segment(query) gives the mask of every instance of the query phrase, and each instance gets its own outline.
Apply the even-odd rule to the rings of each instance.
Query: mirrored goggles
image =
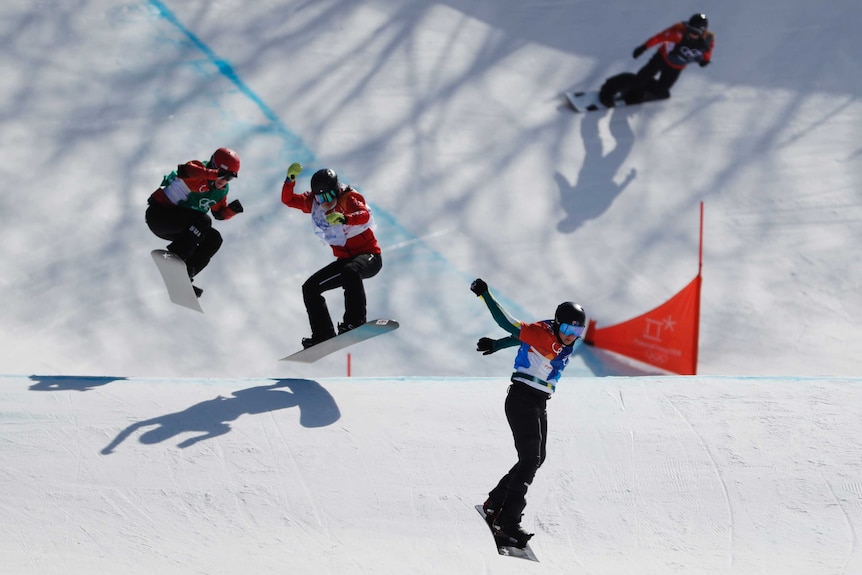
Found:
[[[238,174],[235,172],[223,169],[219,169],[218,178],[223,179],[227,181],[230,181],[238,177]]]
[[[328,203],[334,201],[337,197],[337,192],[334,190],[330,190],[330,191],[318,193],[317,192],[316,197],[320,203]]]
[[[582,326],[565,323],[561,323],[559,326],[559,332],[564,335],[571,336],[580,337],[585,330],[585,326]]]

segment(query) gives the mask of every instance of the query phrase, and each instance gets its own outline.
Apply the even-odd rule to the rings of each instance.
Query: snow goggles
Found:
[[[235,172],[227,170],[222,168],[218,172],[218,178],[223,179],[227,181],[230,181],[238,177],[238,174]]]
[[[571,336],[580,337],[585,330],[585,326],[583,326],[565,323],[561,323],[558,328],[560,333],[564,335]]]
[[[317,197],[320,203],[328,203],[334,201],[337,197],[337,193],[335,190],[331,190],[327,192],[322,192],[316,193],[316,197]]]

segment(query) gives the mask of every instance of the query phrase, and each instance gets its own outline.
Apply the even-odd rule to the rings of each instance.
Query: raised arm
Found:
[[[520,333],[522,322],[514,318],[504,310],[491,293],[486,282],[481,279],[476,279],[471,285],[470,289],[483,300],[497,324],[503,329],[510,333],[513,338],[517,339]],[[503,347],[509,347],[508,344]]]

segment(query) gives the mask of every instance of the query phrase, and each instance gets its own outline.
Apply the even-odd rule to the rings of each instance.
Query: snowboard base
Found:
[[[185,262],[178,256],[166,250],[158,249],[152,251],[151,255],[165,283],[170,299],[173,303],[199,312],[203,312],[189,278]]]
[[[389,319],[378,319],[369,321],[351,330],[285,357],[280,361],[293,361],[305,363],[312,363],[330,354],[355,344],[397,329],[400,325],[397,321]]]
[[[570,106],[577,112],[584,112],[610,109],[599,101],[599,91],[579,92],[564,92],[564,94]],[[625,101],[620,98],[614,99],[614,107],[621,107],[626,105]]]
[[[581,113],[593,111],[598,111],[631,106],[635,106],[649,102],[654,102],[666,99],[651,93],[646,93],[643,101],[629,104],[618,94],[614,99],[614,103],[613,107],[606,107],[599,99],[600,91],[578,92],[572,91],[564,93],[569,106],[576,112]]]
[[[491,532],[492,536],[497,547],[498,554],[509,557],[514,557],[536,562],[540,562],[528,543],[524,548],[515,547],[501,542],[494,534],[489,523],[486,515],[481,505],[476,505],[475,508],[476,509]]]

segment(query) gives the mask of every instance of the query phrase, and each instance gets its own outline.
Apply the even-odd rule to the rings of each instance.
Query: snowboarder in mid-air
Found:
[[[363,281],[376,275],[382,268],[381,251],[373,231],[374,223],[371,211],[362,195],[350,186],[342,184],[333,169],[321,169],[314,173],[310,182],[311,190],[301,194],[295,194],[295,180],[302,170],[302,164],[294,163],[289,166],[282,188],[281,201],[286,205],[310,214],[315,234],[331,247],[336,260],[313,274],[301,287],[311,329],[311,337],[301,339],[304,349],[336,336],[323,292],[340,287],[344,289],[344,319],[338,326],[338,334],[344,333],[366,323],[366,297]]]
[[[613,107],[615,98],[621,98],[627,104],[634,104],[651,100],[665,99],[670,97],[670,88],[674,85],[683,69],[689,64],[696,62],[703,68],[711,62],[715,36],[708,29],[708,19],[703,13],[692,15],[689,20],[679,22],[662,31],[635,48],[632,55],[636,59],[649,49],[655,46],[660,47],[651,58],[636,74],[626,73],[611,77],[605,82],[600,91],[599,99],[604,106]]]
[[[582,307],[574,302],[563,302],[557,307],[554,319],[530,323],[523,323],[512,318],[500,305],[490,292],[487,283],[477,278],[470,286],[471,291],[482,298],[498,325],[511,334],[501,339],[481,338],[477,343],[477,351],[487,355],[508,347],[520,346],[514,364],[514,370],[505,403],[505,413],[514,438],[518,460],[491,491],[482,508],[496,538],[507,545],[524,548],[533,535],[524,531],[520,524],[523,510],[526,506],[526,493],[546,455],[547,415],[546,404],[571,356],[575,344],[585,329],[586,315]]]
[[[238,199],[228,203],[229,182],[238,176],[240,161],[236,152],[228,148],[218,148],[206,163],[194,160],[178,165],[176,170],[164,176],[159,188],[150,195],[145,217],[149,229],[158,237],[171,242],[166,248],[185,262],[190,280],[204,269],[221,246],[223,240],[219,232],[213,227],[208,211],[218,220],[227,220],[244,210]],[[199,298],[203,290],[197,286],[192,287]]]

